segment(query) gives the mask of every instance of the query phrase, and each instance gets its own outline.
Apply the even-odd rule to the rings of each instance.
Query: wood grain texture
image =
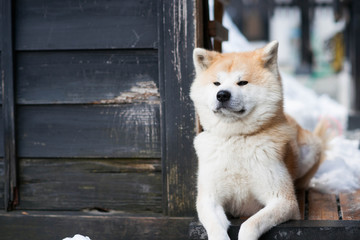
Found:
[[[21,50],[77,49],[151,48],[157,48],[157,0],[151,0],[143,1],[141,0],[126,1],[110,0],[95,0],[85,1],[71,0],[67,1],[49,0],[45,1],[39,0],[18,0],[16,6],[16,30],[17,34],[16,49]]]
[[[73,157],[130,158],[160,158],[160,149],[159,106],[156,104],[122,104],[118,105],[95,105],[91,106],[83,105],[66,105],[18,106],[18,153],[19,157],[24,157],[29,158],[36,157]]]
[[[0,209],[4,209],[4,163],[3,159],[0,159]]]
[[[118,210],[130,212],[162,212],[161,200],[162,194],[160,163],[160,159],[138,160],[104,160],[68,159],[22,159],[20,162],[20,204],[16,209],[61,210],[79,210],[87,208],[96,208]]]
[[[93,239],[116,240],[122,239],[131,240],[180,240],[187,239],[188,235],[188,228],[191,218],[170,218],[158,216],[136,215],[92,215],[81,213],[76,214],[64,212],[61,213],[57,212],[50,213],[42,212],[35,213],[31,212],[15,212],[8,214],[0,211],[0,231],[2,240],[26,240],[30,239],[37,240],[62,239],[80,233]]]
[[[341,209],[343,220],[360,220],[360,190],[358,190],[358,191],[350,193],[343,193],[339,195],[339,197]]]
[[[320,220],[299,220],[297,221],[288,221],[279,225],[275,226],[258,239],[261,240],[334,240],[347,239],[357,240],[360,235],[360,221],[335,221],[326,220],[328,221]],[[191,222],[189,230],[189,239],[194,240],[203,240],[207,239],[207,235],[205,229],[197,220]],[[232,223],[228,230],[228,233],[231,240],[238,240],[238,234],[241,225],[244,221],[239,220]]]
[[[3,158],[4,156],[4,131],[3,127],[0,127],[0,158]],[[4,122],[3,121],[3,116],[4,115],[0,114],[0,126],[3,126]],[[0,105],[0,112],[2,112],[2,105]]]
[[[2,29],[3,29],[2,22],[3,18],[2,16],[3,12],[2,14],[3,9],[2,11],[3,7],[3,1],[0,1],[0,33],[4,32],[3,31]],[[0,53],[2,49],[2,37],[0,37]]]
[[[3,125],[4,151],[4,171],[5,175],[4,192],[4,204],[6,209],[10,209],[17,204],[17,171],[16,156],[15,119],[15,81],[14,66],[15,62],[14,49],[14,23],[13,19],[14,5],[12,0],[4,0],[2,3],[2,31],[0,35],[2,39],[1,67],[2,95],[2,111]]]
[[[337,207],[336,196],[333,194],[327,194],[318,192],[314,190],[309,190],[308,195],[308,202],[309,214],[308,219],[311,220],[339,220],[338,208]]]
[[[158,85],[158,59],[156,50],[111,50],[99,51],[53,51],[31,52],[21,52],[17,54],[17,84],[16,92],[18,104],[59,104],[63,103],[72,104],[103,102],[120,99],[119,103],[125,103],[137,101],[156,101],[160,103]]]
[[[2,37],[0,37],[0,69],[2,72],[2,53],[1,55],[2,47]],[[3,101],[2,96],[2,84],[0,84],[0,104],[1,106]],[[0,32],[1,30],[1,20],[0,21]],[[0,1],[0,5],[2,4],[1,2],[3,1]],[[1,10],[1,5],[0,7],[0,12]],[[1,18],[1,14],[0,17]]]
[[[194,76],[194,69],[192,63],[192,52],[195,47],[196,39],[196,17],[198,14],[196,8],[196,1],[186,0],[177,1],[173,0],[169,1],[163,1],[160,26],[162,26],[160,38],[162,44],[160,48],[160,72],[165,73],[160,76],[160,80],[162,104],[162,134],[162,155],[164,174],[164,210],[170,216],[194,216],[195,212],[195,187],[196,179],[195,174],[197,163],[193,146],[193,138],[195,134],[195,116],[193,106],[189,96],[190,85]]]

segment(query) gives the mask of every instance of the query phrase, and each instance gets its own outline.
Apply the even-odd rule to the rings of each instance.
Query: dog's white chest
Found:
[[[196,137],[195,146],[199,159],[198,186],[199,194],[203,190],[207,193],[213,193],[215,198],[222,203],[225,209],[235,215],[240,214],[251,214],[256,211],[260,206],[253,197],[250,190],[255,177],[254,172],[259,173],[252,161],[259,143],[254,142],[252,139],[240,137],[226,138],[219,138],[205,132]]]

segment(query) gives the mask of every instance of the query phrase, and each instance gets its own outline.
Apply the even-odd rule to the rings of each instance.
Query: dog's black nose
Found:
[[[223,90],[222,90],[218,92],[217,95],[217,100],[221,102],[225,102],[229,100],[231,96],[231,93],[227,91]]]

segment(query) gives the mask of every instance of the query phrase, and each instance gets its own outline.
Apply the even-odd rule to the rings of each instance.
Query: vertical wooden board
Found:
[[[356,191],[351,193],[341,193],[339,196],[341,211],[343,219],[344,220],[360,220],[360,189]]]
[[[104,102],[113,100],[114,102],[123,103],[151,100],[159,102],[158,79],[158,59],[156,50],[107,50],[99,51],[52,51],[30,52],[17,52],[17,83],[16,87],[17,99],[17,104],[42,104],[83,103]]]
[[[3,1],[0,1],[0,33],[2,33],[2,18],[3,20],[2,13],[2,9]],[[2,37],[0,37],[0,53],[2,50],[1,48],[2,44]]]
[[[161,204],[162,192],[160,165],[160,159],[146,160],[97,160],[75,159],[22,159],[20,162],[20,204],[16,209],[57,210],[78,210],[97,207],[98,208],[120,210],[130,212],[161,212],[162,208]]]
[[[162,3],[161,15],[159,25],[162,26],[160,38],[161,45],[160,49],[160,72],[163,73],[160,77],[161,94],[162,104],[162,155],[164,174],[164,210],[171,216],[194,216],[195,212],[195,187],[196,181],[195,172],[197,167],[197,163],[193,146],[193,138],[195,134],[195,116],[193,106],[189,96],[190,85],[194,76],[194,70],[192,62],[192,52],[195,47],[196,41],[196,17],[199,14],[196,9],[196,1],[189,0],[171,1],[164,0]]]
[[[297,190],[297,192],[296,193],[299,206],[299,207],[301,218],[303,221],[305,218],[305,190]]]
[[[311,220],[339,220],[339,216],[338,211],[336,197],[334,194],[327,194],[318,192],[310,189],[308,193],[308,204],[309,214],[308,219]]]
[[[0,157],[2,158],[4,155],[4,131],[3,127],[0,127]],[[0,126],[3,126],[4,122],[3,121],[3,116],[4,115],[0,114]],[[2,112],[2,105],[0,105],[0,112]]]
[[[0,37],[0,67],[0,71],[2,71],[2,53],[1,51],[2,51],[1,47],[2,47],[1,43],[2,45],[2,37]],[[2,104],[2,84],[0,84],[0,104]],[[1,19],[0,22],[0,34],[2,33],[1,30]],[[1,6],[0,8],[0,20],[1,18]],[[0,1],[0,5],[2,4],[1,2],[3,1]]]
[[[17,134],[18,144],[18,156],[26,158],[52,157],[57,158],[57,157],[110,158],[160,158],[160,126],[159,105],[142,103],[142,104],[98,105],[41,105],[37,106],[29,105],[19,105],[17,122],[18,128]]]
[[[14,18],[13,14],[15,5],[14,1],[8,0],[2,0],[2,31],[0,37],[2,38],[1,67],[2,91],[2,108],[4,149],[4,170],[5,174],[4,195],[4,203],[6,209],[10,209],[12,205],[16,205],[17,199],[16,189],[17,185],[16,149],[15,128],[15,78],[14,65],[15,63],[13,41],[14,43]]]
[[[4,163],[3,159],[0,159],[0,209],[3,209],[4,207]]]
[[[92,0],[86,1],[70,0],[66,1],[50,0],[45,1],[41,0],[18,0],[16,6],[16,50],[23,50],[58,49],[79,49],[132,48],[157,48],[157,6],[158,4],[156,0],[134,0],[130,1],[108,0]]]

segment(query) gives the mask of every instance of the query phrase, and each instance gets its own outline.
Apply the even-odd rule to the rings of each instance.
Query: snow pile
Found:
[[[358,140],[351,140],[345,139],[341,137],[337,137],[331,141],[331,150],[328,151],[326,160],[320,167],[318,171],[310,183],[311,187],[324,192],[332,193],[347,192],[351,192],[359,189],[360,183],[360,151],[358,150],[359,142]]]
[[[80,235],[81,234],[75,234],[77,235],[73,235],[75,236],[71,238],[69,237],[62,239],[64,240],[91,240],[89,237]]]
[[[281,72],[283,82],[284,96],[284,102],[285,112],[293,116],[302,127],[309,130],[313,130],[320,119],[323,118],[327,119],[332,129],[332,132],[338,135],[342,135],[347,126],[347,119],[348,113],[346,108],[326,95],[319,96],[312,90],[303,86],[292,76]]]

